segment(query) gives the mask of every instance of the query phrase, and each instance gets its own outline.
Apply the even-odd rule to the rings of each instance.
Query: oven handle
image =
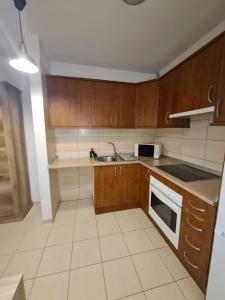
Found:
[[[203,230],[204,229],[198,228],[196,227],[191,224],[187,216],[186,219],[186,220],[189,226],[193,229],[199,232],[202,232]]]
[[[187,244],[193,249],[200,252],[201,249],[195,246],[188,240],[188,236],[186,235],[185,239]]]
[[[199,269],[199,267],[190,262],[190,261],[187,257],[185,250],[183,253],[185,259],[190,266],[191,266],[195,269]]]

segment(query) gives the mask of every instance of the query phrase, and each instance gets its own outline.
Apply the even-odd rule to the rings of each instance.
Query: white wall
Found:
[[[113,69],[107,68],[98,67],[83,65],[70,64],[52,61],[50,68],[51,74],[57,75],[86,78],[105,80],[119,81],[126,82],[137,82],[144,81],[157,78],[156,74],[148,73],[143,73],[127,71]]]
[[[195,52],[205,45],[221,33],[225,31],[225,20],[206,35],[204,36],[191,47],[186,50],[185,52],[180,55],[168,65],[163,68],[159,73],[160,77],[161,76],[166,73],[180,63],[190,56]]]

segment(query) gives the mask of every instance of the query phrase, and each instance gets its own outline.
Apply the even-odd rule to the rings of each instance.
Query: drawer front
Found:
[[[208,264],[204,266],[204,265],[201,261],[201,254],[197,251],[193,249],[189,245],[189,244],[184,241],[181,241],[179,247],[179,256],[185,267],[197,283],[202,290],[204,292],[205,292],[208,274]]]

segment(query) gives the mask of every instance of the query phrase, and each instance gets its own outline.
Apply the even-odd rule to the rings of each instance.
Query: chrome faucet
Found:
[[[117,157],[118,155],[116,149],[115,144],[109,141],[108,140],[107,144],[111,144],[113,146],[114,150],[114,156]]]

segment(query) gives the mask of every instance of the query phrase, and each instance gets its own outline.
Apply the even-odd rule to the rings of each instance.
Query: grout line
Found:
[[[130,256],[129,256],[132,263],[138,279],[140,284],[141,289],[142,287],[142,292],[144,292],[144,288],[142,284],[141,280],[137,271],[136,267],[132,258],[132,257],[131,253]],[[122,229],[118,221],[118,219],[117,221],[119,226],[121,230],[124,241],[126,246],[128,250],[128,253],[130,253],[129,248],[127,244],[126,240],[124,236],[124,232],[123,234]],[[117,219],[117,215],[116,218]],[[145,297],[146,299],[146,296]]]
[[[107,300],[109,300],[109,299],[106,286],[106,281],[104,269],[103,264],[102,252],[101,250],[100,241],[99,230],[97,225],[97,221],[96,220],[97,234],[98,242],[100,255],[101,261],[101,267],[103,276],[104,284],[105,291],[106,297]]]
[[[74,243],[73,239],[74,239],[75,226],[73,226],[72,235],[72,243],[71,254],[69,268],[70,268],[69,273],[68,283],[67,292],[67,300],[69,299],[69,291],[70,285],[71,269],[72,263],[73,251]]]

